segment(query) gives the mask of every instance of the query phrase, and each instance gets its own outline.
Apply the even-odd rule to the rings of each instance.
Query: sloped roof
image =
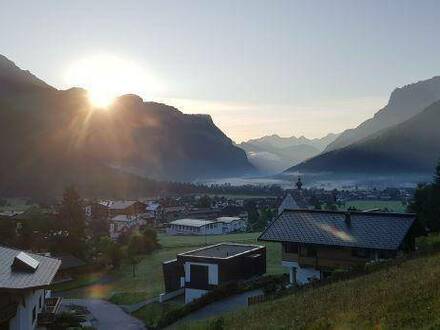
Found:
[[[72,255],[64,254],[60,254],[62,255],[53,255],[53,256],[61,261],[61,265],[59,269],[62,270],[70,269],[83,266],[87,264],[82,260]]]
[[[136,218],[131,216],[125,215],[118,215],[111,218],[111,221],[124,222],[130,222],[136,220]]]
[[[415,220],[415,215],[411,214],[364,212],[350,212],[350,222],[346,223],[346,213],[337,211],[299,210],[286,210],[260,235],[259,240],[268,241],[288,242],[337,246],[390,250],[394,250],[398,248]]]
[[[295,200],[290,193],[287,193],[287,194],[280,205],[278,209],[278,213],[279,215],[286,209],[298,209],[300,208]]]
[[[135,201],[114,201],[109,205],[110,209],[125,209],[135,204],[137,202]]]
[[[13,265],[15,257],[19,255],[22,251],[4,247],[0,247],[0,289],[24,289],[42,287],[50,285],[60,266],[61,262],[60,260],[31,253],[25,253],[28,255],[39,263],[35,271],[27,271],[19,270],[11,266]]]

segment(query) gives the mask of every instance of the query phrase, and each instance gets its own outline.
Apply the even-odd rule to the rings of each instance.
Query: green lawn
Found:
[[[228,199],[235,200],[251,199],[256,198],[260,199],[265,198],[271,198],[276,199],[277,197],[278,196],[268,195],[258,195],[240,194],[207,194],[208,196],[213,197],[217,196],[218,197],[224,197]]]
[[[113,302],[121,304],[130,304],[159,295],[163,290],[162,262],[176,258],[177,254],[209,244],[215,244],[221,242],[230,242],[256,244],[264,244],[267,248],[267,274],[278,274],[283,272],[284,270],[281,266],[280,254],[281,250],[279,244],[274,243],[256,242],[259,233],[241,233],[239,234],[233,234],[203,237],[195,236],[169,236],[165,234],[159,234],[159,238],[162,248],[149,255],[142,256],[142,260],[136,267],[136,277],[133,277],[132,270],[132,266],[128,264],[122,264],[121,269],[99,274],[86,274],[78,278],[72,282],[61,284],[55,287],[58,291],[66,289],[72,289],[63,293],[69,297],[75,298],[88,297],[106,299],[111,299]]]
[[[354,207],[359,210],[363,210],[379,208],[382,209],[386,208],[391,211],[396,212],[405,212],[406,210],[406,205],[403,205],[401,201],[392,201],[372,200],[358,200],[354,201],[349,201],[345,203],[345,207],[342,209],[348,209],[346,208]]]
[[[283,298],[256,305],[236,313],[223,315],[225,329],[440,329],[440,316],[438,312],[440,308],[440,253],[434,255],[421,257],[361,277],[295,293]],[[183,328],[187,329],[205,329],[213,325],[213,321],[188,324]]]

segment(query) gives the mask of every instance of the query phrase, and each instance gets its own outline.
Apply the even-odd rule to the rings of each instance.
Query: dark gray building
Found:
[[[165,293],[161,296],[170,295],[174,292],[184,292],[186,303],[198,298],[220,285],[233,281],[248,279],[252,277],[261,275],[266,272],[266,250],[264,246],[227,243],[222,243],[178,254],[176,259],[168,261],[163,263],[163,268],[165,287]]]

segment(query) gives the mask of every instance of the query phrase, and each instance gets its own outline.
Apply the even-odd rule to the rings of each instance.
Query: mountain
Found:
[[[64,91],[53,88],[26,71],[21,70],[3,56],[0,60],[0,151],[2,158],[0,165],[0,194],[29,194],[44,190],[58,193],[68,184],[97,184],[94,180],[106,181],[109,176],[124,174],[167,180],[191,180],[201,178],[242,175],[256,170],[248,161],[244,151],[233,145],[232,141],[216,126],[209,115],[187,115],[168,105],[144,101],[136,95],[126,95],[118,98],[109,110],[96,110],[90,106],[85,89],[74,88]]]
[[[362,140],[343,148],[324,153],[286,170],[286,172],[293,172],[297,171],[305,173],[327,172],[334,173],[369,173],[386,174],[413,173],[427,174],[431,173],[436,163],[440,158],[440,132],[439,128],[440,118],[440,101],[431,105],[417,115],[402,123],[380,131]]]
[[[387,105],[376,113],[373,118],[367,120],[355,128],[344,131],[340,136],[327,146],[325,152],[345,147],[353,143],[361,140],[381,130],[403,122],[417,114],[430,105],[440,99],[440,75],[430,79],[414,83],[394,90],[391,95]]]
[[[272,173],[276,173],[284,170],[290,166],[294,165],[318,154],[331,142],[339,135],[336,134],[330,134],[320,139],[309,139],[303,136],[298,138],[294,136],[290,137],[281,137],[277,135],[266,136],[256,139],[252,139],[246,142],[242,142],[239,147],[246,151],[249,161],[258,169],[263,172]]]

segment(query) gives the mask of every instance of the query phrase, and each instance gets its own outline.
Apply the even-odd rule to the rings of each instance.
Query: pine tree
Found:
[[[63,247],[59,247],[65,252],[71,253],[75,255],[83,256],[85,252],[84,250],[85,244],[85,229],[86,227],[84,211],[83,211],[81,199],[75,188],[72,186],[68,186],[65,190],[58,214],[58,224],[64,233],[65,237],[63,244]]]

